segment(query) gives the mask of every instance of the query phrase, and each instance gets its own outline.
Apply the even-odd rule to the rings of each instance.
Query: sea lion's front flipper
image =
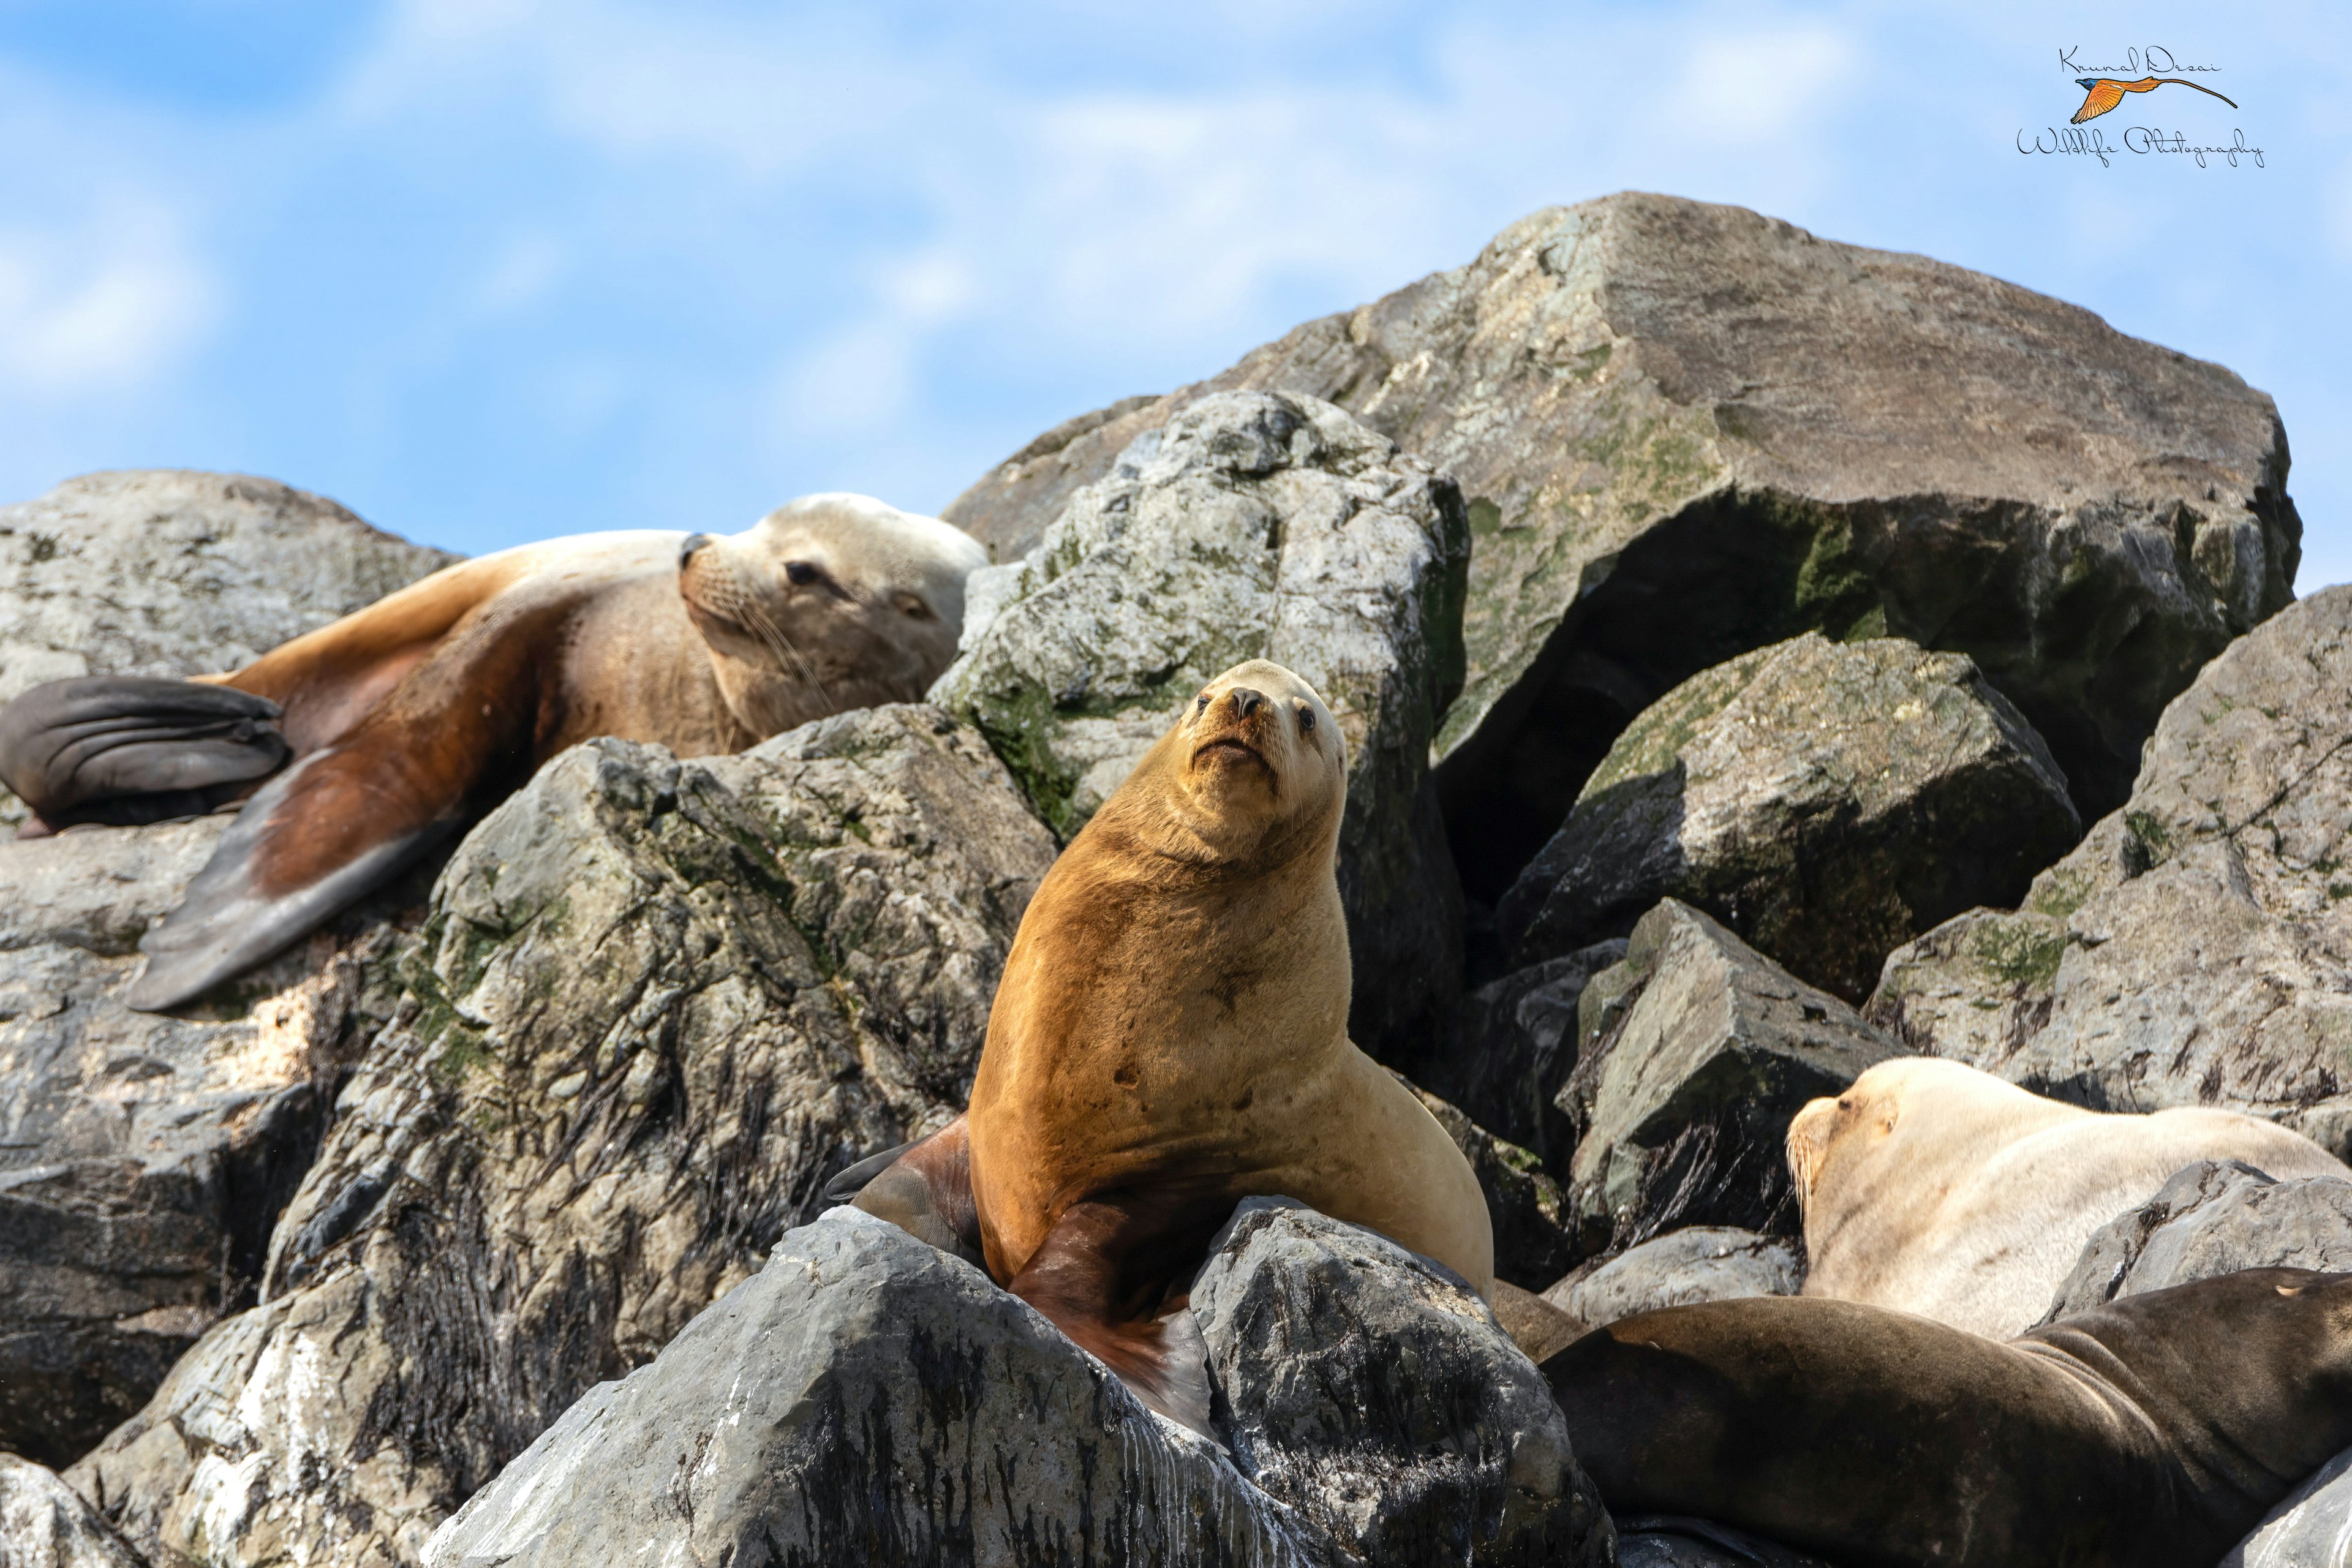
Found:
[[[278,727],[280,706],[265,698],[220,685],[155,678],[103,676],[69,679],[33,687],[0,710],[0,777],[50,828],[87,822],[130,824],[203,813],[282,765],[289,751]]]
[[[984,1268],[980,1228],[970,1181],[968,1126],[961,1115],[937,1133],[858,1163],[837,1175],[825,1190],[826,1201],[845,1202],[889,1221],[936,1247]]]
[[[1210,1188],[1171,1183],[1097,1194],[1066,1208],[1009,1288],[1106,1365],[1150,1408],[1220,1443],[1210,1419],[1211,1392],[1203,1341],[1182,1296],[1172,1294],[1177,1279],[1190,1279],[1215,1231],[1231,1215],[1233,1198]]]

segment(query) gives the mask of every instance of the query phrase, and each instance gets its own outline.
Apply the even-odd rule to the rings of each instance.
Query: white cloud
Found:
[[[76,397],[152,387],[169,375],[201,342],[217,318],[220,289],[193,252],[171,216],[151,205],[118,199],[94,212],[38,226],[20,226],[0,230],[0,372],[20,394]]]

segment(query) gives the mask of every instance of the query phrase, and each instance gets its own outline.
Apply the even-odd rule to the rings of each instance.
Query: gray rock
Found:
[[[1897,1052],[1845,1004],[1799,981],[1701,912],[1667,899],[1635,924],[1625,961],[1594,979],[1580,1000],[1579,1063],[1559,1099],[1580,1133],[1570,1163],[1570,1195],[1583,1252],[1623,1249],[1679,1226],[1722,1225],[1778,1233],[1793,1230],[1796,1216],[1782,1151],[1789,1121],[1810,1099],[1840,1091],[1867,1067]]]
[[[1547,1165],[1564,1172],[1574,1141],[1573,1125],[1554,1101],[1576,1064],[1578,1007],[1591,978],[1624,959],[1627,943],[1617,938],[1508,973],[1465,995],[1457,1017],[1454,1044],[1450,1051],[1423,1069],[1432,1089],[1457,1105],[1477,1123],[1533,1153]]]
[[[1702,1521],[1639,1518],[1622,1521],[1619,1540],[1618,1568],[1825,1568],[1818,1560],[1727,1527]]]
[[[148,1564],[83,1500],[47,1468],[10,1453],[0,1452],[0,1568],[148,1568]]]
[[[2335,587],[2293,605],[2230,648],[2165,713],[2129,803],[2095,825],[2077,849],[2037,878],[2020,910],[1975,911],[1942,925],[1889,957],[1867,1016],[1914,1051],[1964,1060],[2042,1093],[2100,1110],[2139,1111],[2209,1103],[2269,1116],[2308,1135],[2341,1159],[2352,1154],[2352,1094],[2345,1093],[2341,1041],[2352,1034],[2352,881],[2344,866],[2352,822],[2352,587]]]
[[[398,1011],[339,1098],[332,1133],[273,1236],[263,1304],[212,1329],[142,1411],[69,1474],[137,1545],[222,1565],[275,1563],[301,1553],[356,1567],[413,1563],[431,1531],[592,1385],[646,1362],[702,1307],[750,1275],[845,1163],[943,1122],[967,1094],[1002,958],[1053,847],[982,741],[934,709],[898,706],[845,714],[788,733],[740,756],[678,762],[660,748],[599,740],[561,755],[468,835],[444,871],[404,973]]]
[[[2352,1542],[2352,1450],[2335,1458],[2282,1503],[2220,1563],[2219,1568],[2344,1568],[2348,1542]]]
[[[977,614],[967,619],[964,653],[933,689],[934,699],[979,725],[1057,833],[1075,834],[1206,680],[1244,658],[1267,658],[1294,669],[1325,696],[1347,742],[1349,773],[1339,872],[1356,969],[1350,1034],[1370,1051],[1410,1068],[1416,1049],[1439,1035],[1461,984],[1461,904],[1427,773],[1430,736],[1460,682],[1459,601],[1467,533],[1454,485],[1337,408],[1311,400],[1250,393],[1202,399],[1124,453],[1115,471],[1073,497],[1032,563],[988,570],[976,587]]]
[[[1190,1301],[1208,1352],[1219,1414],[1242,1473],[1371,1563],[1604,1564],[1612,1561],[1608,1518],[1570,1449],[1566,1424],[1541,1375],[1460,1279],[1379,1237],[1281,1199],[1248,1199],[1238,1209],[1193,1283]]]
[[[1801,1243],[1790,1237],[1769,1237],[1735,1227],[1691,1226],[1666,1234],[1633,1247],[1591,1269],[1563,1279],[1544,1293],[1545,1299],[1592,1328],[1600,1328],[1633,1314],[1667,1307],[1752,1297],[1799,1294],[1805,1273]]]
[[[385,963],[399,933],[387,921],[404,903],[422,902],[422,877],[397,886],[200,1005],[170,1016],[129,1012],[121,998],[144,967],[136,944],[209,856],[227,819],[216,817],[134,828],[96,828],[0,846],[0,1447],[62,1467],[143,1405],[175,1361],[220,1314],[252,1305],[271,1227],[314,1153],[342,1073],[394,1003]]]
[[[2037,873],[2073,847],[2081,829],[2063,777],[2033,729],[1963,655],[1929,653],[1899,637],[1836,644],[1812,632],[1694,676],[1640,713],[1587,781],[1570,817],[1501,900],[1497,921],[1515,964],[1527,964],[1623,933],[1664,896],[1699,907],[1807,981],[1858,1004],[1869,995],[1887,952],[1940,921],[1977,906],[2017,902]]]
[[[341,616],[460,558],[376,530],[330,500],[261,478],[162,468],[102,472],[68,480],[39,499],[0,509],[0,704],[43,681],[92,674],[184,676],[233,669],[287,640]],[[24,820],[22,803],[0,790],[0,826]]]
[[[1485,1195],[1494,1236],[1495,1271],[1499,1279],[1533,1289],[1554,1279],[1575,1259],[1574,1235],[1561,1189],[1532,1152],[1493,1134],[1449,1102],[1395,1075],[1428,1109],[1467,1159]]]
[[[1249,1484],[1212,1444],[1151,1415],[1108,1372],[982,1273],[877,1218],[844,1206],[782,1237],[764,1268],[697,1318],[649,1365],[592,1390],[436,1534],[424,1558],[434,1568],[557,1568],[611,1560],[708,1563],[1203,1563],[1292,1568],[1339,1561],[1318,1531]]]
[[[2338,1177],[2313,1176],[2279,1181],[2241,1161],[2203,1162],[2177,1172],[2151,1199],[2095,1230],[2041,1321],[2043,1325],[2116,1299],[2251,1268],[2286,1267],[2330,1271],[2352,1271],[2352,1182]]]
[[[2118,333],[2087,310],[1928,258],[1837,244],[1741,209],[1629,192],[1522,218],[1464,267],[1428,277],[1374,303],[1304,325],[1209,380],[1124,412],[982,479],[945,514],[1001,551],[1017,554],[1133,440],[1204,394],[1251,387],[1328,398],[1458,479],[1473,519],[1465,687],[1437,740],[1449,820],[1471,895],[1490,900],[1564,818],[1585,773],[1635,712],[1698,670],[1804,631],[1886,633],[1969,656],[2046,738],[2085,816],[2113,809],[2129,789],[2143,739],[2202,663],[2289,600],[2302,527],[2285,490],[2288,449],[2273,402],[2223,368]]]

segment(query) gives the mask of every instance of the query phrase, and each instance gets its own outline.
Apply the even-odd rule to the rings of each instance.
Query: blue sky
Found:
[[[1311,0],[1195,0],[1189,6],[628,4],[600,0],[428,0],[320,5],[236,0],[0,0],[0,499],[25,498],[89,468],[174,465],[257,471],[334,496],[385,528],[470,552],[557,533],[635,525],[733,531],[797,492],[851,488],[930,510],[1038,430],[1090,406],[1207,374],[1294,324],[1463,261],[1524,212],[1633,186],[1748,205],[1837,239],[1927,253],[2087,305],[2123,330],[2228,365],[2279,400],[2307,535],[2302,589],[2352,577],[2352,6],[1332,5]],[[2019,154],[2015,136],[2063,122],[2079,99],[2059,49],[2095,73],[2156,45],[2241,106],[2165,88],[2107,118],[2262,146],[2265,166]]]

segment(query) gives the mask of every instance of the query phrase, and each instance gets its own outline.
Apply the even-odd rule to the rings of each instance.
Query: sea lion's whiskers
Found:
[[[813,664],[759,605],[747,600],[744,606],[747,620],[753,629],[788,666],[794,668],[803,679],[815,689],[821,701],[831,707],[832,700]]]

